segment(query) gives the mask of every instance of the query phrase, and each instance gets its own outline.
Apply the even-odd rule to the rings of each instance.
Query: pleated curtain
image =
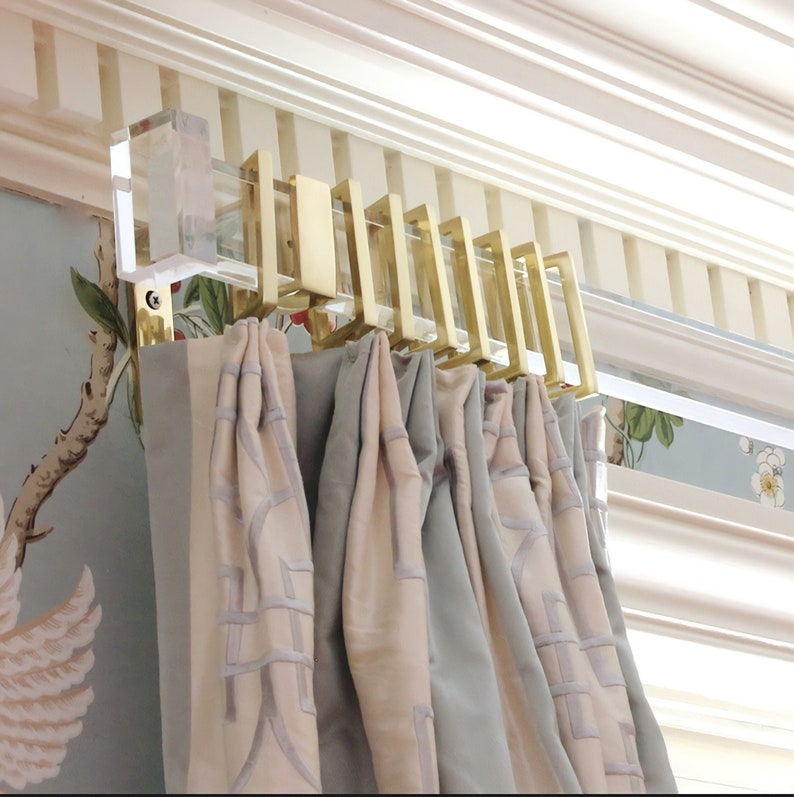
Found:
[[[391,351],[386,334],[376,331],[336,349],[291,354],[286,336],[265,320],[247,319],[227,328],[223,336],[149,346],[140,351],[142,402],[156,596],[164,767],[168,793],[677,793],[665,745],[637,673],[609,563],[604,415],[599,408],[583,415],[571,393],[551,400],[540,377],[490,381],[474,364],[439,368],[430,351],[405,354]]]

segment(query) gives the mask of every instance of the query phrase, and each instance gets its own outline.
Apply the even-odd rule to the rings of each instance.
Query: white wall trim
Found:
[[[623,613],[627,626],[636,631],[643,631],[666,637],[672,637],[750,653],[767,657],[774,657],[794,662],[794,644],[753,634],[736,632],[727,629],[694,622],[681,618],[672,618],[660,614],[624,608]]]
[[[574,105],[563,105],[491,71],[486,72],[418,48],[338,16],[336,24],[343,36],[314,26],[325,17],[320,3],[278,2],[267,8],[255,3],[200,0],[178,8],[164,0],[120,4],[104,0],[84,0],[68,4],[54,0],[4,0],[8,7],[116,48],[372,140],[497,185],[790,289],[794,244],[792,197],[781,189],[794,170],[794,159],[785,146],[765,145],[757,133],[741,135],[739,127],[726,123],[728,102],[758,109],[759,104],[704,79],[694,81],[700,91],[714,90],[722,99],[710,98],[711,118],[698,118],[701,112],[669,107],[624,81],[639,53],[629,50],[622,78],[609,81],[601,70],[594,88],[593,67],[528,47],[518,54],[507,32],[483,42],[477,26],[449,15],[434,23],[439,42],[465,49],[478,45],[496,64],[508,59],[518,73],[532,66],[535,81],[560,80],[561,71],[582,96],[604,90],[630,118],[643,108],[670,139],[691,142],[677,149],[666,140],[600,120]],[[422,9],[407,3],[377,3],[375,10],[390,11],[404,25],[415,24],[419,10],[427,17],[433,3]],[[548,10],[538,25],[562,24]],[[781,114],[768,127],[784,130]]]
[[[108,175],[109,164],[65,152],[57,148],[4,131],[0,131],[0,185],[5,188],[58,204],[71,205],[86,213],[92,213],[110,218],[111,214],[111,194]]]
[[[794,634],[790,608],[794,603],[794,531],[790,512],[763,507],[759,504],[619,466],[608,465],[608,544],[616,587],[629,617],[640,619],[639,625],[679,626],[681,637],[699,638],[704,644],[754,648],[758,654],[791,657]]]
[[[372,138],[409,154],[429,156],[457,171],[476,175],[487,185],[502,185],[531,192],[533,198],[548,194],[560,205],[602,219],[611,204],[616,225],[634,213],[637,220],[653,202],[620,195],[616,188],[566,172],[560,164],[542,163],[531,154],[520,154],[444,126],[441,121],[390,102],[389,97],[365,95],[360,85],[339,83],[332,69],[319,73],[324,57],[349,76],[359,67],[366,31],[330,59],[332,34],[310,28],[306,19],[317,20],[318,9],[309,3],[279,2],[277,8],[296,8],[296,19],[262,11],[255,34],[285,34],[277,58],[275,44],[268,50],[243,44],[236,48],[223,46],[223,36],[252,18],[254,3],[232,2],[223,10],[215,0],[198,0],[193,14],[206,13],[202,24],[217,20],[218,32],[202,27],[179,26],[163,10],[170,5],[157,0],[122,4],[99,0],[83,0],[69,5],[55,0],[34,0],[23,7],[45,20],[96,38],[106,46],[115,43],[138,55],[155,54],[163,68],[184,67],[222,78],[222,84],[254,94],[265,94],[281,107],[303,112],[309,107],[333,129],[366,129]],[[698,391],[747,410],[775,414],[794,426],[794,410],[779,401],[789,392],[794,374],[794,359],[754,344],[745,345],[715,329],[713,333],[585,293],[583,297],[592,347],[597,361],[632,370],[639,369],[653,349],[654,377],[670,380],[676,388]],[[111,208],[107,130],[100,126],[83,130],[70,128],[28,108],[4,110],[0,135],[0,185],[49,199],[81,205],[85,210],[109,216]],[[469,91],[414,65],[380,54],[369,67],[374,86],[387,86],[391,76],[426,78],[436,90],[449,89],[463,106]],[[666,244],[679,237],[681,246],[691,250],[704,242],[702,225],[693,230],[672,213],[666,219],[677,231],[664,239]],[[723,232],[732,257],[741,256],[742,234]],[[421,4],[394,0],[406,23],[414,18]],[[792,270],[769,281],[794,291]],[[743,259],[737,268],[758,277],[759,269]],[[563,343],[569,340],[566,324],[557,323]],[[532,168],[533,174],[517,185],[522,168]],[[564,318],[558,293],[554,293],[558,319]],[[767,245],[754,249],[754,257],[770,251]],[[0,0],[23,10],[16,0]],[[410,91],[400,96],[408,103]]]

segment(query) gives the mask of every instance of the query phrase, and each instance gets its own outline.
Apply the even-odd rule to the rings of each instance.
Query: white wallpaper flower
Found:
[[[784,451],[778,447],[766,446],[756,454],[756,472],[751,475],[751,486],[756,496],[762,505],[778,508],[784,506],[785,502],[783,470],[786,460]],[[739,441],[740,448],[744,454],[755,454],[755,443],[747,437],[741,437]]]

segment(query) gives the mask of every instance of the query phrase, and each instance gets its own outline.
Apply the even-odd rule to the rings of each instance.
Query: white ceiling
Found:
[[[556,0],[551,5],[564,12],[572,23],[612,32],[624,38],[624,47],[633,46],[650,58],[677,62],[681,68],[698,70],[705,81],[710,76],[754,98],[761,105],[794,107],[794,63],[792,59],[794,40],[794,7],[789,0],[666,0],[662,3],[644,0],[608,0],[604,1]],[[523,2],[522,6],[529,8],[534,4]]]
[[[483,75],[502,76],[521,86],[523,77],[517,72],[508,78],[500,68],[499,52],[510,53],[527,63],[542,62],[560,71],[616,86],[622,81],[627,91],[647,91],[661,102],[688,97],[691,108],[706,114],[728,115],[728,106],[747,104],[747,121],[760,128],[767,116],[773,141],[782,135],[790,148],[794,137],[794,5],[788,0],[550,0],[282,0],[238,0],[230,4],[255,24],[258,16],[275,13],[331,31],[348,40],[370,44],[376,52],[393,54],[407,61],[451,61]],[[453,44],[468,41],[470,46],[454,48]]]

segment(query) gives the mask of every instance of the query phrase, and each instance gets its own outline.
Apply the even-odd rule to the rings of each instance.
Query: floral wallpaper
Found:
[[[785,468],[794,455],[771,441],[755,440],[650,408],[604,395],[584,400],[589,405],[601,404],[605,408],[607,457],[610,463],[639,470],[759,503],[770,508],[792,511],[794,502],[785,500]]]
[[[675,428],[683,426],[683,419],[678,416],[618,399],[605,397],[607,431],[607,453],[609,462],[636,469],[642,461],[646,448],[646,444],[654,438],[665,448],[669,448],[675,440]]]
[[[786,463],[785,452],[780,448],[767,445],[756,452],[758,446],[754,441],[742,435],[739,439],[739,446],[743,454],[754,455],[756,470],[751,477],[751,486],[760,503],[773,507],[781,507],[785,506],[783,467]]]
[[[0,550],[0,712],[2,723],[0,789],[7,793],[65,794],[163,793],[157,654],[156,615],[144,454],[124,400],[128,346],[124,293],[117,284],[111,226],[80,211],[0,190],[0,269],[7,281],[0,295],[0,375],[0,494],[5,534]]]

